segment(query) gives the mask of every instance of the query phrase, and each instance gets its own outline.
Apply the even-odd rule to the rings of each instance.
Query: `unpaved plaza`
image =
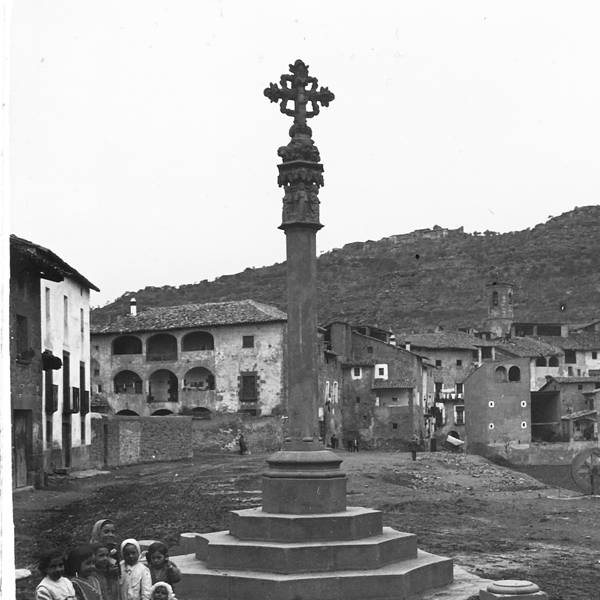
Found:
[[[534,580],[554,600],[600,600],[600,499],[577,498],[564,468],[530,469],[548,483],[477,457],[444,453],[422,453],[414,463],[406,453],[361,452],[349,454],[341,450],[342,468],[348,473],[348,505],[372,507],[384,511],[384,525],[418,535],[420,549],[454,558],[456,563],[487,579],[518,578]],[[32,589],[40,579],[34,569],[36,551],[49,542],[68,548],[88,539],[92,524],[101,516],[115,520],[120,538],[161,539],[176,545],[179,532],[194,531],[203,532],[227,529],[228,510],[260,505],[261,473],[266,468],[265,455],[198,454],[193,460],[126,467],[92,477],[80,478],[52,477],[49,488],[14,495],[14,511],[16,546],[16,567],[33,569],[34,577],[20,585],[19,598],[32,598]]]

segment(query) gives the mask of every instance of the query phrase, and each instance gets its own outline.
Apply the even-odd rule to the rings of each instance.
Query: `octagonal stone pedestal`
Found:
[[[405,600],[418,598],[419,593],[449,584],[453,579],[453,563],[451,559],[437,556],[418,550],[416,536],[382,526],[382,512],[366,508],[346,506],[346,476],[339,469],[340,459],[330,451],[281,452],[268,459],[270,469],[263,475],[263,507],[232,511],[229,531],[181,534],[179,550],[186,554],[173,559],[182,572],[182,580],[177,586],[177,596],[186,600]]]
[[[479,597],[480,600],[491,600],[502,599],[507,600],[511,599],[516,600],[547,600],[548,596],[545,592],[541,591],[537,585],[529,581],[523,580],[500,580],[487,586],[486,590],[480,590]]]

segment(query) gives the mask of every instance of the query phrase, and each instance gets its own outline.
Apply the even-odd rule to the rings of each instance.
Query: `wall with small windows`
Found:
[[[66,277],[62,282],[56,282],[42,279],[38,289],[41,299],[41,331],[42,347],[61,359],[63,364],[59,370],[44,371],[44,383],[42,390],[44,407],[54,404],[56,411],[48,411],[43,428],[45,452],[45,468],[49,471],[59,467],[77,469],[86,468],[89,462],[91,432],[90,407],[90,290],[76,281]]]
[[[467,450],[472,453],[485,454],[492,452],[495,446],[502,447],[507,443],[521,445],[531,443],[530,361],[528,358],[516,359],[486,362],[469,375],[465,382],[465,392],[464,413]]]

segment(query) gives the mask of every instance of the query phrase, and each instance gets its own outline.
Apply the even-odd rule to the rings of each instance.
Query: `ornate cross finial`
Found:
[[[273,102],[280,102],[280,109],[282,113],[294,117],[294,125],[290,131],[291,137],[296,133],[303,133],[311,135],[310,128],[306,125],[306,120],[315,116],[320,112],[319,103],[326,108],[335,97],[326,86],[318,89],[318,79],[308,75],[308,65],[299,59],[288,66],[292,75],[283,74],[280,79],[280,87],[274,83],[270,83],[268,88],[264,89],[264,95]],[[294,102],[294,110],[287,107],[290,101]],[[307,110],[307,103],[312,105],[312,110]]]

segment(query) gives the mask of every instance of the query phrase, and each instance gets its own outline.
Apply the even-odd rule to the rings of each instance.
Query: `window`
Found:
[[[455,407],[455,425],[463,425],[465,424],[464,413],[464,405],[458,405],[456,406]]]
[[[435,385],[435,391],[436,395],[439,394],[443,393],[442,392],[443,383],[441,382],[435,382],[434,387]]]
[[[30,347],[29,338],[29,326],[27,317],[17,314],[16,317],[16,344],[17,360],[24,361],[30,361],[32,357],[29,351]]]
[[[258,397],[257,390],[257,377],[256,373],[246,373],[241,375],[240,380],[240,402],[256,402]]]
[[[492,295],[492,305],[494,306],[498,306],[498,292],[496,291],[494,291]]]
[[[80,308],[80,333],[82,344],[83,346],[84,338],[84,312],[83,308]]]
[[[51,301],[50,288],[46,287],[45,288],[45,318],[47,327],[50,323],[51,317]]]
[[[69,413],[71,410],[71,399],[70,376],[70,355],[68,351],[63,351],[63,413]]]
[[[568,369],[568,376],[573,376],[574,372],[573,374],[573,367],[569,366]]]
[[[376,364],[375,367],[375,379],[382,379],[386,380],[388,377],[388,365],[386,364]]]
[[[352,379],[361,379],[362,375],[362,371],[361,367],[353,367],[352,370]]]
[[[339,396],[338,397],[339,389],[338,382],[334,380],[333,385],[333,391],[332,398],[333,404],[338,404]]]
[[[565,363],[568,364],[575,364],[576,362],[576,352],[573,350],[565,350]]]
[[[103,390],[102,385],[103,384],[97,384],[97,389],[98,393],[102,393]]]
[[[94,371],[94,376],[97,377],[100,375],[100,370],[99,368],[95,368]]]
[[[325,386],[324,401],[326,402],[330,401],[330,383],[329,381],[325,381]]]
[[[583,390],[583,386],[582,384],[578,384],[578,390]]]
[[[491,359],[492,357],[492,347],[488,346],[481,348],[481,353],[482,359]]]
[[[462,394],[463,392],[463,383],[456,383],[456,393],[458,394]]]
[[[495,381],[498,382],[506,382],[507,380],[507,372],[505,367],[501,366],[500,366],[496,368],[495,373]]]
[[[63,309],[64,323],[64,335],[65,341],[68,337],[69,329],[68,323],[69,317],[69,304],[68,297],[65,295],[63,298],[63,303],[64,311]]]
[[[520,369],[515,366],[511,366],[508,372],[508,380],[511,382],[518,382],[521,380]]]
[[[440,367],[442,366],[442,362],[441,359],[436,359],[435,364],[436,367]]]
[[[536,360],[536,366],[541,367],[545,367],[547,363],[545,357],[537,357]]]
[[[359,404],[361,400],[359,396],[356,396],[356,403]]]
[[[373,352],[373,347],[371,346],[366,347],[367,353],[372,354]]]
[[[253,335],[249,335],[247,336],[243,336],[242,341],[242,347],[245,348],[254,348],[254,337]]]
[[[548,364],[551,367],[558,367],[559,365],[559,361],[557,357],[555,356],[551,356],[553,357],[550,357]]]
[[[591,354],[591,358],[595,360],[596,358],[597,360],[597,351],[592,351]]]
[[[392,423],[392,429],[397,430],[398,428],[398,423]]]
[[[461,367],[462,365],[462,361],[461,359],[457,359],[456,361],[456,365],[457,367]]]

